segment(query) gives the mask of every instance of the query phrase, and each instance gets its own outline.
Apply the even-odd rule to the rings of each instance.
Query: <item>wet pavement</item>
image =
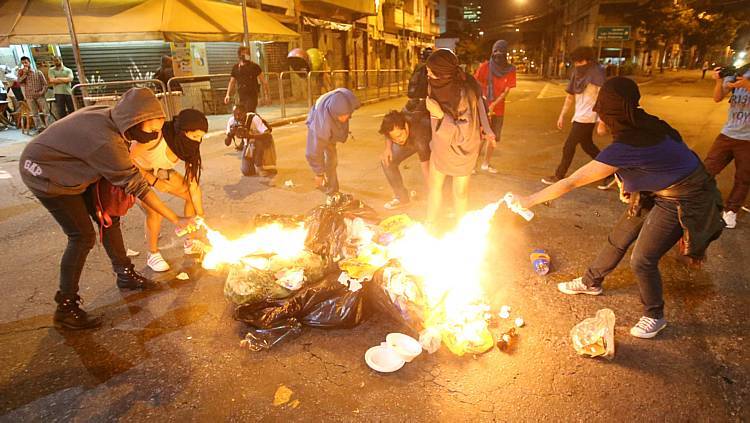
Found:
[[[122,293],[116,288],[106,255],[99,245],[91,253],[80,285],[86,309],[105,315],[102,329],[80,332],[58,331],[51,324],[58,263],[65,237],[49,215],[32,199],[17,176],[17,145],[0,145],[0,169],[10,173],[11,179],[0,179],[0,239],[5,299],[0,321],[0,421],[218,420],[365,421],[579,421],[584,420],[747,421],[750,378],[748,351],[750,296],[747,215],[740,215],[738,229],[728,231],[709,249],[710,258],[701,271],[686,267],[673,250],[662,261],[668,327],[654,340],[633,339],[627,332],[641,315],[637,287],[626,260],[606,281],[603,297],[566,297],[558,293],[554,284],[580,275],[596,253],[623,207],[614,192],[585,187],[536,211],[537,217],[530,224],[504,211],[497,213],[492,233],[485,287],[492,306],[508,305],[527,322],[510,354],[494,349],[484,355],[456,357],[444,348],[432,355],[424,354],[394,374],[373,373],[364,363],[363,353],[401,326],[377,314],[353,330],[305,330],[301,336],[259,354],[238,347],[246,330],[232,319],[232,307],[223,297],[223,273],[204,271],[181,255],[181,244],[165,224],[161,244],[173,270],[158,277],[163,289],[146,293]],[[323,201],[304,162],[305,126],[296,124],[275,128],[280,174],[272,181],[241,177],[237,153],[223,145],[221,135],[210,137],[204,146],[204,189],[208,223],[228,234],[242,233],[256,213],[303,213]],[[471,182],[471,206],[477,208],[498,199],[508,190],[525,194],[541,187],[538,179],[553,172],[566,131],[553,128],[564,95],[562,84],[524,79],[511,94],[502,141],[494,162],[499,175],[478,174]],[[727,105],[710,101],[710,82],[683,75],[648,82],[642,87],[644,108],[673,124],[700,156],[704,155],[725,119]],[[392,195],[377,163],[383,143],[376,134],[382,114],[404,103],[399,99],[366,106],[355,113],[352,124],[354,139],[339,148],[341,186],[388,216],[382,206]],[[578,322],[607,306],[616,312],[616,355],[613,361],[577,357],[568,332]],[[134,262],[144,268],[143,214],[135,208],[123,221],[126,246],[141,253]],[[535,248],[546,248],[552,257],[553,273],[541,278],[532,271],[527,255]],[[404,173],[407,185],[424,193],[417,161],[411,158]],[[405,211],[417,218],[423,218],[425,204],[422,198]],[[733,181],[730,169],[718,179],[725,193]],[[186,282],[173,278],[182,270],[191,276]],[[580,150],[573,166],[586,163]],[[285,189],[283,182],[292,179],[297,186]]]

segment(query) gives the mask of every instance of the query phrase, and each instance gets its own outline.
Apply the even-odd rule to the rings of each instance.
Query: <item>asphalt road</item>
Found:
[[[104,251],[97,245],[90,256],[81,282],[85,308],[106,316],[102,329],[75,333],[56,330],[51,324],[59,261],[65,239],[60,229],[24,188],[17,171],[18,145],[0,146],[0,168],[12,177],[0,180],[0,240],[3,304],[0,310],[0,417],[1,421],[106,421],[118,419],[156,421],[282,420],[287,421],[634,421],[749,421],[750,374],[748,309],[750,258],[745,247],[750,219],[742,214],[736,230],[728,230],[709,250],[710,258],[702,270],[687,269],[672,250],[662,261],[669,326],[654,340],[633,339],[627,332],[641,314],[636,283],[626,261],[606,280],[604,296],[583,298],[561,296],[554,284],[580,275],[606,238],[607,232],[624,207],[613,193],[586,187],[537,210],[537,218],[529,223],[499,212],[493,231],[486,287],[492,305],[508,304],[527,321],[511,354],[494,350],[479,356],[455,357],[444,348],[434,355],[423,355],[394,374],[373,373],[363,362],[363,353],[400,326],[377,314],[353,330],[305,330],[301,336],[259,354],[239,348],[244,326],[232,320],[232,308],[223,297],[223,274],[201,271],[184,260],[169,227],[163,231],[164,256],[173,264],[173,271],[161,276],[163,291],[123,294],[117,289]],[[296,124],[275,129],[280,175],[271,183],[241,176],[236,152],[224,147],[220,136],[209,137],[204,148],[204,193],[209,224],[229,234],[241,233],[256,213],[302,213],[322,202],[304,160],[305,126]],[[471,207],[481,207],[510,191],[528,193],[541,187],[538,179],[553,172],[565,134],[554,127],[563,96],[562,84],[523,79],[511,94],[503,136],[494,161],[499,175],[476,175],[471,184]],[[670,76],[643,84],[643,107],[679,128],[689,145],[703,157],[725,119],[727,106],[710,101],[711,83],[691,76]],[[400,99],[362,107],[351,121],[355,140],[339,147],[341,187],[386,214],[382,206],[391,194],[377,162],[383,143],[376,133],[382,114],[403,104]],[[578,322],[606,306],[616,312],[616,357],[611,361],[578,357],[572,346],[568,332]],[[127,247],[142,252],[135,264],[144,267],[143,214],[135,208],[123,223]],[[545,278],[534,275],[527,257],[533,248],[546,248],[553,258],[553,272]],[[411,158],[404,173],[408,185],[424,192],[417,162]],[[292,391],[290,402],[273,406],[274,395],[282,385]],[[416,218],[424,216],[424,200],[406,210]],[[733,177],[729,168],[719,183],[726,192]],[[191,274],[188,282],[173,279],[181,269]],[[586,162],[580,150],[573,167]],[[285,189],[282,182],[292,179],[297,186]],[[600,147],[609,141],[599,137]]]

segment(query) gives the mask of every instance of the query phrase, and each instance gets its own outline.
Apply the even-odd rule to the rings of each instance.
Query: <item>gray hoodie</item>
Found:
[[[92,106],[84,108],[53,124],[28,144],[20,156],[20,173],[23,181],[35,195],[42,197],[81,194],[89,185],[104,177],[114,185],[121,187],[128,193],[143,198],[149,191],[149,185],[131,161],[128,149],[129,143],[123,135],[126,130],[147,120],[166,117],[161,105],[151,90],[144,88],[134,88],[127,91],[114,107],[102,106]]]

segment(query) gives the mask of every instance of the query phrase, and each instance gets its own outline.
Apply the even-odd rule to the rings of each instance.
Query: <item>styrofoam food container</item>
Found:
[[[367,350],[365,354],[365,361],[370,368],[379,372],[388,373],[396,371],[403,367],[405,362],[398,353],[386,346],[378,345]]]
[[[410,362],[422,352],[422,346],[419,341],[407,335],[400,333],[391,333],[387,335],[386,340],[388,347],[395,351],[405,362]]]

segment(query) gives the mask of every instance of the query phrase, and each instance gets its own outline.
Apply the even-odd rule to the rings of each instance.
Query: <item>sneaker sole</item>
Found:
[[[59,328],[69,330],[80,330],[95,329],[101,327],[104,321],[100,321],[95,324],[95,325],[83,327],[75,326],[71,326],[61,322],[57,321],[53,321],[53,325],[57,328]]]
[[[546,179],[542,178],[541,181],[544,184],[548,185],[552,185],[556,182],[547,181]]]
[[[565,294],[572,295],[583,294],[597,296],[602,294],[604,290],[594,291],[574,291],[563,288],[559,286],[558,285],[558,290],[563,293]]]
[[[667,326],[666,322],[662,327],[657,330],[657,331],[646,334],[637,334],[633,333],[632,328],[630,332],[631,336],[641,339],[650,339],[655,337],[660,332],[665,328],[667,327]]]

